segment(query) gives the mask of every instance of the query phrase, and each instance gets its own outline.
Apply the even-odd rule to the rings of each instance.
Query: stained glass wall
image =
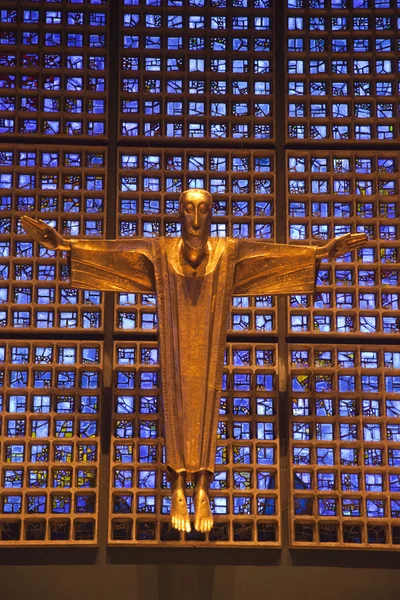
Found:
[[[0,8],[0,136],[2,143],[0,154],[0,325],[2,332],[1,356],[0,425],[0,545],[94,545],[98,539],[99,472],[100,458],[100,410],[102,398],[104,310],[104,294],[90,290],[78,290],[70,287],[67,256],[38,246],[25,234],[20,221],[23,215],[39,218],[68,237],[106,238],[107,143],[106,130],[107,119],[108,3],[102,0],[59,2],[6,1]]]
[[[356,252],[349,253],[334,262],[325,262],[321,266],[317,280],[317,289],[315,296],[294,296],[290,297],[289,331],[298,334],[335,334],[358,333],[364,335],[398,335],[400,325],[398,309],[399,288],[398,227],[398,152],[349,152],[312,150],[300,152],[287,151],[288,234],[290,242],[311,244],[349,233],[364,232],[368,237],[368,243]]]
[[[305,1],[287,0],[285,17],[287,74],[286,81],[286,138],[290,145],[286,152],[287,235],[292,244],[318,244],[333,237],[358,232],[367,233],[368,240],[365,246],[332,262],[322,261],[317,279],[315,296],[292,296],[288,301],[287,328],[294,341],[288,352],[290,424],[291,517],[290,538],[293,546],[389,548],[400,548],[397,477],[398,427],[397,348],[389,345],[399,332],[398,277],[398,176],[399,144],[397,93],[399,88],[399,2],[358,0]],[[347,139],[352,149],[346,149]]]
[[[40,2],[24,0],[4,0],[1,5],[0,20],[1,24],[0,41],[1,48],[0,69],[0,136],[11,136],[22,139],[28,134],[47,139],[60,136],[68,140],[71,136],[105,139],[106,133],[107,51],[108,19],[109,2],[105,0],[89,0]]]
[[[41,219],[63,234],[71,237],[84,236],[100,239],[105,237],[106,149],[102,147],[44,146],[33,144],[23,146],[3,144],[0,157],[0,324],[4,331],[23,330],[61,331],[70,329],[102,331],[103,325],[103,294],[94,291],[70,289],[67,258],[52,250],[48,250],[31,241],[21,227],[20,220],[23,215]]]
[[[274,150],[273,21],[272,3],[268,0],[253,2],[251,12],[247,0],[231,2],[211,1],[169,2],[124,0],[120,20],[119,109],[116,237],[180,235],[178,195],[186,188],[207,188],[214,196],[211,236],[276,240],[276,215],[275,154]],[[147,347],[142,337],[157,334],[157,304],[154,295],[121,293],[115,296],[115,333],[125,340],[136,339],[137,345],[127,341],[116,346],[114,357],[113,449],[111,459],[109,544],[175,544],[184,540],[201,545],[276,545],[280,543],[277,426],[276,379],[276,350],[264,364],[252,345],[243,350],[227,349],[225,389],[228,395],[222,405],[219,436],[221,440],[212,495],[216,527],[208,537],[193,532],[182,537],[169,527],[169,496],[162,449],[158,369],[157,349],[153,347],[150,362],[146,365]],[[233,298],[228,331],[239,339],[249,334],[265,339],[278,331],[276,298],[269,296]],[[273,396],[265,412],[258,406],[256,396],[264,391]],[[272,370],[263,385],[262,364]],[[189,512],[193,513],[192,494],[189,490]],[[268,449],[263,449],[262,440],[269,441]],[[273,468],[264,473],[262,464]],[[153,386],[155,396],[146,396]]]
[[[398,123],[399,111],[397,97],[399,86],[398,56],[399,46],[399,2],[388,0],[286,0],[287,96],[287,112],[286,139],[292,141],[310,140],[317,142],[332,140],[343,142],[347,140],[395,142],[399,137]]]
[[[93,544],[106,537],[111,545],[279,546],[286,543],[282,521],[287,521],[292,547],[400,549],[398,472],[399,368],[395,339],[399,331],[398,182],[400,150],[398,122],[400,0],[112,0],[2,0],[0,11],[0,324],[2,330],[0,396],[0,545]],[[24,214],[39,218],[68,236],[95,239],[179,236],[178,199],[182,189],[205,186],[214,196],[211,234],[318,246],[341,234],[365,232],[369,239],[364,248],[320,265],[315,296],[294,295],[286,300],[271,296],[233,297],[229,322],[215,477],[211,494],[216,526],[208,536],[178,533],[169,527],[169,483],[165,477],[157,338],[156,295],[128,293],[112,294],[70,288],[67,256],[40,248],[26,237],[19,221]],[[99,420],[102,405],[111,416],[111,440],[103,429],[103,501],[108,502],[108,523],[98,523],[100,440]],[[188,486],[189,508],[192,512],[192,488]],[[288,472],[288,489],[280,484]]]
[[[2,463],[0,486],[0,545],[33,544],[44,543],[48,545],[96,543],[98,526],[100,406],[102,382],[102,344],[98,342],[53,342],[41,339],[33,341],[17,340],[0,343],[0,455]]]
[[[354,547],[377,547],[398,548],[400,541],[399,519],[400,515],[400,416],[399,383],[400,354],[398,346],[338,345],[304,345],[292,344],[290,348],[291,416],[290,421],[292,441],[290,447],[293,521],[291,535],[295,545],[316,545]]]
[[[272,0],[254,0],[250,12],[248,0],[237,0],[233,2],[222,0],[160,1],[124,0],[121,21],[120,84],[120,102],[119,135],[123,140],[132,137],[141,141],[154,137],[160,140],[185,140],[188,145],[205,140],[212,140],[226,146],[227,142],[238,140],[261,141],[274,138],[272,83],[273,64]]]
[[[228,344],[225,358],[214,482],[211,486],[211,505],[216,523],[209,535],[196,532],[182,534],[170,526],[170,485],[167,477],[162,437],[159,361],[157,343],[117,342],[115,346],[114,371],[109,543],[116,544],[174,545],[185,540],[192,545],[230,545],[275,546],[280,544],[281,538],[279,499],[279,454],[276,345],[258,344]],[[188,483],[188,514],[193,515],[193,484]]]

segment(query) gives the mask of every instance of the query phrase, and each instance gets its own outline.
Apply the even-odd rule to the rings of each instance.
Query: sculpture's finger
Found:
[[[26,233],[32,237],[37,241],[43,240],[43,236],[46,230],[45,224],[27,216],[23,216],[21,219],[21,224]]]
[[[356,239],[348,242],[348,247],[352,248],[357,247],[364,245],[367,240],[361,239]]]
[[[362,238],[356,237],[358,238],[351,238],[346,242],[346,246],[348,247],[357,246],[365,244],[368,240],[368,238],[360,237]]]
[[[35,219],[31,217],[26,216],[22,216],[24,217],[21,217],[21,223],[25,223],[30,225],[29,226],[39,232],[45,231],[48,227],[43,221],[39,219]]]
[[[348,242],[349,245],[358,244],[356,245],[361,245],[367,242],[368,240],[368,236],[365,234],[355,234]]]
[[[357,234],[352,234],[350,241],[354,241],[355,240],[359,241],[363,240],[367,240],[368,238],[367,234],[363,233],[359,233]]]

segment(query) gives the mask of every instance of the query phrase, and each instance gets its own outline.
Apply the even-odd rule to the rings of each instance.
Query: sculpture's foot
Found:
[[[183,473],[175,474],[176,478],[173,476],[172,487],[171,510],[171,519],[172,527],[180,531],[190,532],[191,528],[190,520],[186,502],[185,494],[184,490],[185,478]]]
[[[205,533],[211,531],[214,521],[210,506],[209,497],[209,485],[213,474],[204,471],[200,473],[197,482],[194,495],[195,521],[194,525],[196,530]]]

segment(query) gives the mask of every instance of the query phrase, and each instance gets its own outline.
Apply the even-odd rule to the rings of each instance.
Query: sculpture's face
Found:
[[[189,250],[196,251],[204,249],[208,239],[212,207],[212,198],[211,194],[204,190],[198,189],[192,189],[182,193],[180,197],[180,214],[182,225],[182,238],[184,243]]]

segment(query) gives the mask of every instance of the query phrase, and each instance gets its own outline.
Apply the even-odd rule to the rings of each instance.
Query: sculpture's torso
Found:
[[[167,462],[176,471],[183,470],[193,472],[205,469],[213,470],[224,354],[226,339],[226,326],[228,318],[236,253],[236,244],[233,240],[213,239],[209,241],[207,256],[195,270],[182,259],[180,250],[181,240],[161,238],[159,249],[159,256],[154,260],[160,325],[160,353],[164,402],[165,433],[167,444]]]

